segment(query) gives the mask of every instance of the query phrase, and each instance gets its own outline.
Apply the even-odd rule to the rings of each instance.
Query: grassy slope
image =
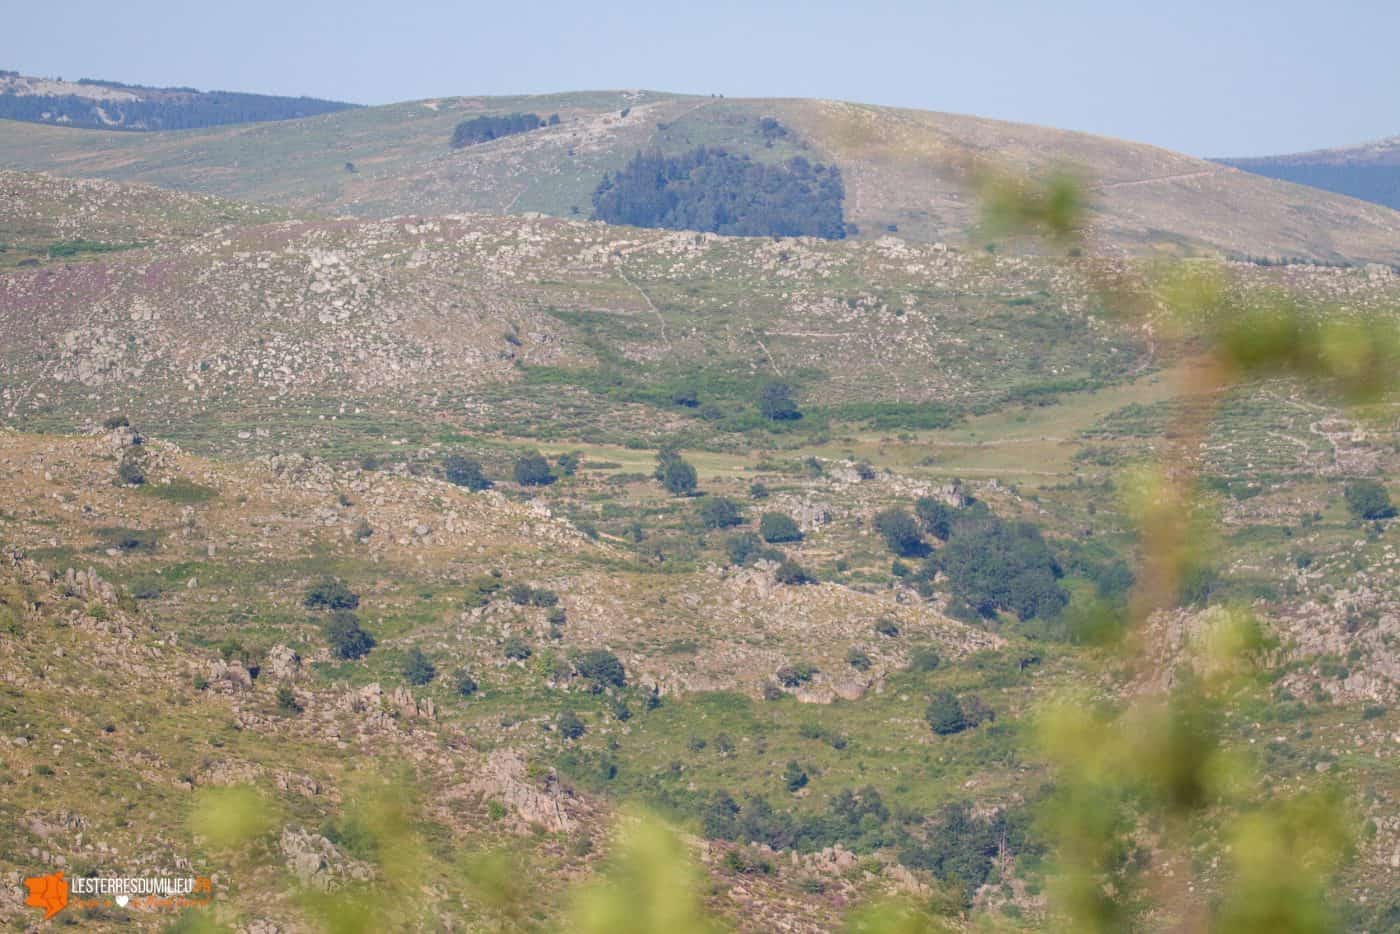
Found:
[[[971,224],[962,170],[969,158],[997,158],[1017,169],[1043,170],[1068,163],[1096,180],[1102,234],[1132,251],[1166,248],[1260,255],[1400,262],[1400,216],[1386,209],[1256,176],[1144,145],[1050,129],[961,116],[822,101],[686,97],[648,92],[582,92],[517,98],[451,98],[353,110],[304,120],[168,134],[125,135],[0,121],[0,165],[150,183],[309,210],[377,217],[405,213],[538,211],[563,217],[590,211],[589,195],[604,171],[618,167],[638,149],[654,147],[673,153],[701,143],[723,145],[766,159],[802,152],[840,164],[848,182],[848,216],[867,234],[893,226],[912,240],[963,240]],[[560,113],[561,125],[454,152],[446,146],[454,123],[477,112]],[[752,121],[773,114],[799,134],[768,148]]]

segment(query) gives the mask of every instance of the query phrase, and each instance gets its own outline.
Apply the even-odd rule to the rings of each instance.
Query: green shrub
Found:
[[[802,585],[814,582],[814,580],[800,564],[790,559],[784,559],[774,573],[778,583],[786,585]]]
[[[543,486],[554,482],[555,478],[552,472],[548,460],[538,452],[532,452],[520,457],[515,463],[513,473],[515,482],[523,486]]]
[[[479,686],[466,668],[459,668],[453,674],[453,687],[457,694],[463,697],[470,697],[477,692]]]
[[[873,526],[883,539],[886,545],[894,554],[904,557],[920,556],[927,551],[917,522],[907,511],[897,508],[890,508],[877,513],[873,521]]]
[[[792,420],[800,418],[801,414],[796,403],[792,397],[791,387],[784,383],[775,382],[764,385],[760,393],[759,406],[760,413],[764,418],[774,421]]]
[[[586,725],[578,715],[572,710],[565,710],[558,716],[557,727],[561,735],[567,740],[575,740],[583,736],[586,731]]]
[[[869,670],[872,665],[872,661],[868,654],[858,648],[852,647],[848,652],[846,658],[847,662],[850,666],[858,671],[864,672]]]
[[[783,687],[795,688],[810,681],[817,672],[817,668],[809,663],[798,663],[798,664],[781,667],[774,675]]]
[[[694,467],[677,452],[672,450],[664,450],[659,453],[655,476],[662,484],[666,490],[674,495],[690,495],[696,490],[698,477]]]
[[[795,792],[806,786],[809,781],[809,777],[796,760],[790,760],[786,765],[783,775],[783,780],[788,791]]]
[[[721,496],[709,496],[702,501],[698,511],[702,524],[709,529],[720,529],[732,527],[741,524],[743,520],[738,508],[733,501]]]
[[[526,660],[533,654],[529,645],[518,636],[508,636],[502,644],[502,650],[505,657],[512,660]]]
[[[1363,520],[1377,520],[1395,517],[1396,512],[1386,488],[1376,480],[1354,480],[1346,484],[1344,496],[1349,510],[1355,518]]]
[[[437,673],[435,665],[429,660],[419,647],[414,645],[406,655],[401,670],[405,679],[409,684],[417,686],[426,685],[434,679]]]
[[[726,552],[731,564],[738,566],[745,566],[760,560],[783,561],[783,556],[780,551],[767,547],[758,536],[751,532],[744,532],[731,536],[726,542]]]
[[[580,675],[597,683],[610,685],[621,688],[625,686],[626,678],[624,666],[613,652],[603,649],[596,649],[582,653],[573,663]]]
[[[934,696],[925,713],[925,718],[934,733],[940,735],[951,735],[965,730],[969,726],[962,707],[956,695],[949,691],[940,691]]]
[[[298,702],[294,693],[288,685],[281,685],[276,692],[276,699],[278,710],[287,715],[296,715],[301,713],[303,709],[302,705]]]
[[[947,541],[951,533],[956,513],[955,509],[942,501],[931,497],[920,497],[915,504],[915,511],[924,528],[928,533],[941,541]]]
[[[803,538],[803,534],[793,518],[783,513],[769,512],[761,516],[759,528],[759,533],[765,541],[771,544],[793,542],[800,542]]]

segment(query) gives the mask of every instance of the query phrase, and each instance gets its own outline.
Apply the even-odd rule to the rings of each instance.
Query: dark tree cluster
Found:
[[[560,121],[557,113],[545,119],[534,113],[514,113],[503,115],[484,115],[462,121],[455,127],[451,143],[452,148],[462,148],[521,133],[547,126],[557,125]]]
[[[1001,520],[979,503],[974,504],[956,512],[946,526],[941,511],[924,516],[926,529],[932,524],[934,534],[947,534],[947,544],[927,560],[918,577],[927,582],[940,570],[947,575],[954,596],[964,609],[988,619],[1002,612],[1013,612],[1022,620],[1056,617],[1068,602],[1068,595],[1060,582],[1064,570],[1038,527],[1029,522]]]
[[[185,89],[162,90],[134,89],[139,92],[150,90],[150,98],[129,101],[96,99],[74,95],[49,96],[0,93],[0,119],[59,124],[66,126],[93,129],[136,131],[180,130],[231,124],[297,119],[347,109],[358,105],[308,98],[295,98],[219,91],[201,92]],[[82,81],[86,84],[103,85],[107,82]]]
[[[809,236],[840,240],[847,234],[843,216],[844,187],[839,169],[796,157],[780,164],[766,164],[724,150],[701,147],[679,156],[667,156],[658,152],[638,153],[621,171],[607,174],[593,194],[594,219],[632,226],[692,230],[739,236]]]

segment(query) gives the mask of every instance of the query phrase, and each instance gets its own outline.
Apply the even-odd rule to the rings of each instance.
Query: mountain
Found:
[[[1265,157],[1216,159],[1219,163],[1264,176],[1334,192],[1400,210],[1400,135],[1360,145],[1286,155]]]
[[[201,91],[191,88],[157,88],[91,79],[70,80],[25,76],[13,71],[0,71],[0,119],[23,121],[67,127],[123,131],[181,130],[223,125],[294,119],[348,109],[357,105],[304,97],[297,98],[222,91]]]
[[[1158,251],[1400,264],[1400,213],[1148,146],[1083,134],[971,117],[829,101],[698,97],[643,91],[604,91],[508,98],[448,98],[354,109],[303,119],[167,133],[124,134],[0,121],[0,167],[131,181],[314,212],[380,218],[397,215],[477,212],[587,218],[593,213],[592,197],[606,173],[618,173],[639,150],[679,156],[701,147],[719,147],[768,165],[797,157],[838,167],[845,187],[845,220],[857,237],[893,234],[920,242],[972,242],[978,239],[967,170],[972,160],[995,160],[1019,171],[1041,172],[1072,165],[1092,180],[1099,236],[1131,253]],[[454,149],[454,129],[470,117],[519,114],[558,115],[558,123]]]

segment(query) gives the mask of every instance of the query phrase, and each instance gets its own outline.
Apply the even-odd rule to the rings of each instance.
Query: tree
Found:
[[[625,667],[613,652],[603,649],[596,649],[582,653],[575,661],[575,667],[580,675],[600,684],[605,684],[620,688],[626,685]]]
[[[402,668],[402,672],[406,680],[412,685],[421,686],[430,682],[437,676],[436,668],[419,647],[415,645],[410,649],[405,658]]]
[[[531,452],[520,457],[515,463],[513,473],[515,481],[522,486],[543,486],[554,482],[555,477],[551,471],[549,461],[538,452]]]
[[[1352,515],[1356,518],[1369,521],[1391,518],[1396,515],[1396,510],[1385,487],[1377,481],[1363,479],[1347,482],[1345,489],[1345,500]]]
[[[359,597],[355,594],[339,579],[327,577],[313,585],[305,594],[303,604],[307,609],[316,609],[349,610],[357,608],[359,604]]]
[[[1003,611],[1013,611],[1023,620],[1055,617],[1069,600],[1059,581],[1062,571],[1039,529],[1028,522],[1007,522],[990,516],[958,531],[938,554],[939,564],[951,583],[954,594],[982,617],[992,617]]]
[[[760,412],[763,417],[775,421],[792,420],[800,418],[801,414],[792,396],[791,388],[785,383],[775,382],[764,385],[761,391],[759,403]]]
[[[769,512],[762,515],[760,519],[759,533],[765,541],[771,544],[802,541],[803,534],[793,518],[783,513]]]
[[[565,710],[559,715],[557,724],[560,734],[567,740],[576,740],[586,733],[586,726],[580,717],[573,710]]]
[[[333,654],[336,658],[344,660],[355,660],[366,656],[377,642],[372,635],[361,627],[356,616],[347,610],[339,610],[334,612],[324,627],[324,632]]]
[[[658,453],[656,470],[654,475],[671,494],[678,495],[689,495],[695,491],[697,484],[697,474],[693,466],[676,451],[671,449],[664,449]]]
[[[743,520],[738,508],[733,501],[721,496],[709,496],[704,499],[699,508],[699,516],[705,527],[711,529],[719,529],[732,527],[741,524]]]
[[[473,491],[480,491],[491,487],[491,481],[485,477],[480,463],[476,460],[459,455],[450,455],[444,461],[444,476],[450,482]]]
[[[934,697],[926,710],[925,717],[934,733],[940,735],[951,735],[965,730],[968,726],[963,709],[956,696],[951,691],[939,691]]]
[[[900,508],[889,508],[876,514],[873,524],[884,540],[888,548],[897,555],[908,557],[920,555],[927,550],[921,535],[919,525],[909,513]]]
[[[941,541],[947,541],[952,531],[953,522],[956,516],[956,510],[944,502],[933,497],[924,496],[918,499],[915,505],[915,511],[927,532]]]

